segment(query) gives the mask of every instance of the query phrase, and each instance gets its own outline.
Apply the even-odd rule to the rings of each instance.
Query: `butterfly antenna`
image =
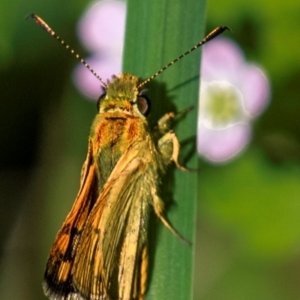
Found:
[[[226,26],[219,26],[212,31],[204,38],[197,44],[190,49],[184,53],[180,55],[180,56],[173,60],[150,77],[138,85],[137,89],[139,89],[146,84],[151,81],[163,72],[168,68],[180,60],[184,57],[200,47],[204,44],[213,39],[222,33],[226,30],[230,30],[230,28]]]
[[[84,59],[67,44],[66,45],[65,41],[60,38],[52,29],[42,18],[35,14],[30,14],[25,18],[30,18],[39,26],[52,36],[57,40],[73,55],[98,79],[105,87],[107,85],[105,81],[98,75]]]

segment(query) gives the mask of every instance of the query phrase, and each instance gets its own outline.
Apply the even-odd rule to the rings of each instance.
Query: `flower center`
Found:
[[[225,81],[215,81],[207,82],[201,81],[200,108],[200,122],[202,122],[208,127],[212,129],[219,129],[228,127],[240,121],[244,118],[244,114],[243,99],[241,92],[233,85]]]

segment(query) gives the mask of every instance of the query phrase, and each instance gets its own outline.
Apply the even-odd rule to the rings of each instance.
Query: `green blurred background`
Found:
[[[241,45],[247,59],[263,66],[269,77],[272,89],[271,103],[267,111],[255,122],[253,142],[243,155],[226,165],[218,166],[200,161],[197,238],[194,299],[217,300],[255,299],[260,300],[299,299],[300,295],[300,122],[298,116],[300,112],[300,58],[299,54],[300,38],[300,2],[293,0],[275,3],[269,0],[245,2],[230,0],[221,3],[216,0],[210,0],[207,4],[207,28],[211,29],[220,24],[230,26],[234,32],[230,36]],[[0,127],[1,155],[0,153],[0,299],[44,299],[41,289],[41,279],[48,251],[57,230],[77,193],[80,168],[86,153],[86,143],[90,125],[96,110],[94,104],[83,100],[72,84],[71,74],[75,61],[58,44],[24,17],[31,12],[36,12],[45,18],[61,36],[82,53],[87,54],[79,44],[75,32],[76,24],[88,2],[79,0],[68,3],[60,1],[28,0],[27,2],[2,0],[0,6],[0,74],[1,78]]]

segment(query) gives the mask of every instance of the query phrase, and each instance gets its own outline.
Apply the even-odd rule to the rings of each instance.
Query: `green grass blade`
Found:
[[[204,18],[205,0],[177,0],[154,0],[150,1],[128,0],[126,40],[123,71],[134,74],[145,79],[198,42],[204,36]],[[199,80],[200,52],[194,52],[161,74],[155,81],[147,86],[152,105],[152,115],[153,121],[169,111],[179,111],[193,105],[194,109],[179,121],[175,130],[181,142],[182,148],[180,157],[182,162],[193,168],[197,167],[196,163],[195,144],[197,108]],[[147,299],[179,299],[192,299],[193,267],[194,246],[188,246],[174,236],[155,219],[151,224],[151,231],[149,239],[150,255],[150,270],[149,287]],[[171,205],[167,205],[167,214],[168,218],[175,228],[194,245],[196,205],[197,195],[197,182],[196,173],[177,170],[168,175],[163,181],[162,192],[163,200],[168,203],[172,200]]]

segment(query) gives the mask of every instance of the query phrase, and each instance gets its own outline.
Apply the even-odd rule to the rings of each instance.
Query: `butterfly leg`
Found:
[[[152,187],[151,192],[153,201],[153,205],[155,213],[164,225],[167,228],[176,236],[180,239],[187,244],[190,244],[190,242],[188,241],[177,232],[172,226],[165,218],[163,214],[164,210],[164,204],[160,197],[157,194],[156,188]]]
[[[180,169],[184,171],[188,170],[185,167],[181,166],[178,160],[180,148],[180,144],[176,135],[173,131],[170,131],[164,135],[159,139],[158,143],[158,147],[164,159],[166,165],[168,165],[170,161],[174,161],[175,165]]]
[[[158,120],[158,124],[157,125],[158,129],[161,133],[165,133],[170,130],[171,126],[171,124],[176,115],[174,112],[169,112],[164,115]]]
[[[167,133],[170,129],[172,124],[172,122],[177,116],[184,115],[191,111],[193,108],[194,107],[189,107],[176,113],[172,112],[167,113],[162,117],[158,120],[157,128],[160,133],[161,131],[161,134]]]

